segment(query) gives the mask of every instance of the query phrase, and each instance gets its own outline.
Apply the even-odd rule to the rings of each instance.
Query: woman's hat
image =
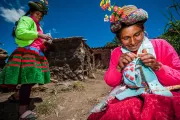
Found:
[[[148,18],[148,14],[145,10],[141,9],[137,9],[137,7],[133,5],[130,5],[122,7],[123,10],[126,17],[122,18],[121,22],[125,23],[126,25],[130,25],[141,21],[146,22],[146,21]]]
[[[106,15],[105,16],[104,21],[106,21],[106,22],[110,20],[111,25],[110,27],[112,32],[115,33],[121,29],[122,25],[123,24],[128,25],[132,25],[139,22],[143,22],[144,23],[148,19],[148,15],[146,11],[142,9],[138,9],[137,7],[133,5],[129,5],[121,7],[115,6],[111,6],[110,1],[111,0],[106,0],[106,2],[103,1],[105,0],[102,0],[100,4],[101,8],[104,10],[108,9],[109,11],[113,11],[113,12],[110,16]]]
[[[38,2],[29,1],[28,5],[30,8],[31,9],[37,10],[43,12],[44,15],[46,15],[48,11],[48,8],[46,3],[42,1]]]

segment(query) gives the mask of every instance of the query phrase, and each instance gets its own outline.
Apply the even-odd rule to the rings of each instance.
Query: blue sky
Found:
[[[101,0],[49,0],[49,10],[48,15],[43,18],[43,22],[41,22],[43,29],[46,34],[50,32],[53,38],[57,38],[77,36],[82,36],[87,40],[87,44],[91,47],[99,47],[103,46],[108,42],[109,42],[114,38],[114,34],[110,33],[110,23],[104,22],[104,16],[108,11],[104,12],[100,7],[99,4]],[[167,12],[166,11],[169,5],[172,5],[172,0],[111,0],[112,3],[116,3],[118,6],[129,5],[135,5],[139,8],[142,8],[147,11],[149,15],[149,19],[145,24],[145,28],[148,33],[149,37],[152,38],[156,37],[162,34],[164,31],[165,24],[168,22],[167,18],[162,14]],[[28,10],[28,4],[27,6],[29,0],[0,0],[0,42],[4,43],[4,45],[0,45],[0,47],[6,49],[10,54],[16,47],[13,37],[11,35],[12,29],[14,25],[14,21],[18,19],[24,12]],[[180,19],[178,16],[177,19]],[[180,0],[175,0],[178,1]]]

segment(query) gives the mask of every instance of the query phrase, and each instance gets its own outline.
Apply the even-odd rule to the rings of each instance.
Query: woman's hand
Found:
[[[127,53],[125,53],[120,56],[119,62],[117,68],[117,69],[121,71],[125,66],[131,62],[136,58],[136,54],[129,52]]]
[[[140,57],[141,61],[147,66],[151,68],[151,69],[155,71],[156,70],[157,70],[162,66],[160,64],[152,54],[148,53],[147,52],[145,49],[142,51],[142,54],[139,54],[138,57]]]
[[[52,37],[48,35],[44,34],[38,34],[38,38],[39,37],[46,40],[52,40]]]

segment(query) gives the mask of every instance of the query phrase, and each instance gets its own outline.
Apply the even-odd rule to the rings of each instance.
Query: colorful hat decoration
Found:
[[[129,5],[121,7],[116,6],[112,6],[110,0],[102,0],[100,3],[100,7],[105,11],[106,9],[111,12],[113,13],[109,16],[106,14],[104,20],[106,22],[110,21],[111,25],[111,30],[114,34],[115,33],[119,30],[121,29],[121,25],[122,23],[127,25],[131,25],[141,21],[144,22],[148,19],[148,15],[146,11],[142,9],[138,9],[137,7],[133,5]]]

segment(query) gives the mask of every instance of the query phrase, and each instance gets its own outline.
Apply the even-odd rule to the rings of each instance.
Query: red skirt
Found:
[[[173,97],[167,97],[158,95],[150,94],[144,94],[139,97],[134,97],[128,98],[124,100],[120,101],[116,99],[109,101],[108,105],[105,111],[98,113],[92,113],[88,118],[88,120],[180,120],[180,93],[174,92],[173,93]]]

